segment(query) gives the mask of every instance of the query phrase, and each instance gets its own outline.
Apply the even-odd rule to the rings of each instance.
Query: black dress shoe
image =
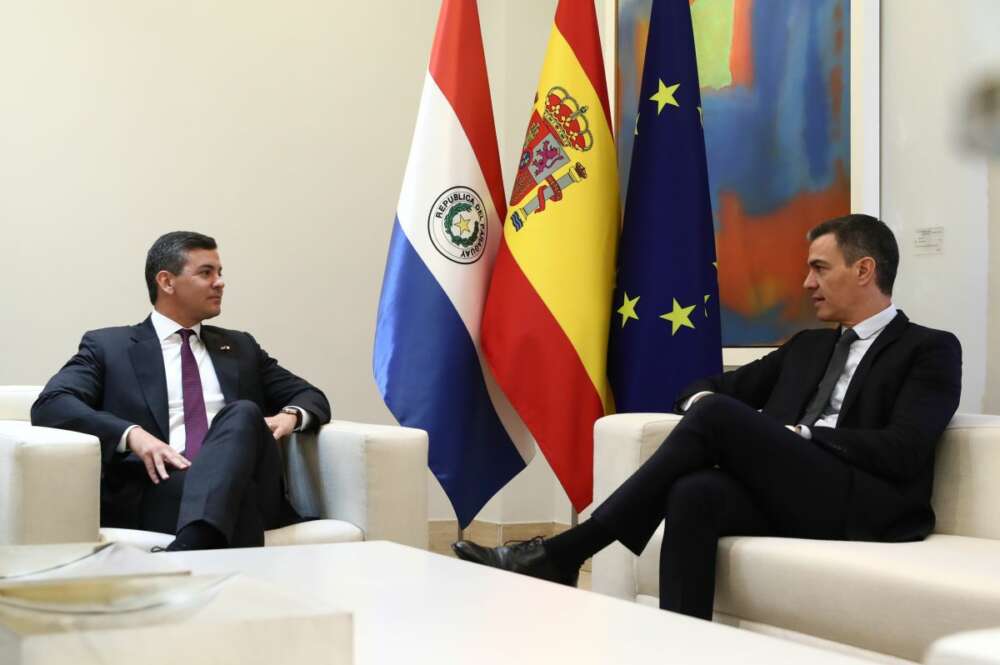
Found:
[[[575,587],[578,581],[579,569],[567,570],[556,566],[546,551],[543,537],[537,537],[527,541],[516,541],[494,548],[487,548],[466,540],[461,540],[452,544],[452,549],[460,559],[522,574],[541,579]]]

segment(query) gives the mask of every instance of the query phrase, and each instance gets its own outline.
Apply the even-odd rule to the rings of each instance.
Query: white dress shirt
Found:
[[[176,452],[182,453],[186,446],[186,433],[184,419],[181,352],[182,340],[179,331],[183,327],[154,309],[150,318],[162,350],[167,389],[169,444]],[[201,338],[201,323],[190,328],[196,333],[190,337],[190,346],[199,370],[208,424],[210,426],[214,418],[225,405],[225,399],[210,355]],[[118,452],[126,453],[128,433],[137,426],[133,425],[125,430],[117,448]],[[300,423],[296,431],[303,429],[307,424],[309,413],[300,407],[294,407],[300,412]]]
[[[185,327],[154,310],[150,318],[162,350],[167,388],[169,444],[176,452],[181,453],[186,449],[186,432],[184,424],[181,353],[182,341],[179,330]],[[209,425],[226,403],[210,356],[201,338],[201,323],[190,328],[196,333],[190,337],[190,346],[198,367],[204,397],[207,419]],[[125,430],[118,447],[119,452],[125,452],[127,436],[134,426]]]
[[[854,332],[858,335],[858,339],[851,344],[844,369],[835,385],[829,402],[813,426],[836,427],[845,396],[854,374],[865,354],[881,333],[897,315],[897,308],[891,303],[888,307],[853,327]],[[809,437],[809,429],[804,427],[803,435]]]
[[[836,427],[846,393],[856,370],[865,354],[881,333],[896,316],[897,308],[891,303],[887,308],[859,323],[853,329],[859,338],[851,344],[845,366],[834,388],[829,402],[813,426]],[[811,439],[811,429],[803,425],[785,425],[790,429],[807,439]],[[712,393],[709,391],[700,391],[689,398],[681,409],[686,412],[699,398]]]

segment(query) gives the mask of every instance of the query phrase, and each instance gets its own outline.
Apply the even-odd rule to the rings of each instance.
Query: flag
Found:
[[[393,228],[377,318],[373,363],[376,382],[387,406],[401,424],[426,430],[429,435],[429,465],[452,503],[461,526],[466,527],[485,503],[528,463],[535,449],[528,434],[494,382],[480,354],[480,327],[483,306],[506,212],[493,116],[476,2],[472,0],[443,0]]]
[[[593,423],[609,409],[606,372],[607,342],[619,216],[616,156],[594,3],[589,0],[560,0],[520,158],[484,315],[482,347],[498,381],[537,442],[576,509],[581,511],[592,499],[593,471]]]
[[[618,412],[671,412],[679,391],[692,381],[721,371],[721,340],[717,268],[694,39],[688,0],[653,0],[621,240],[609,353],[609,375]]]

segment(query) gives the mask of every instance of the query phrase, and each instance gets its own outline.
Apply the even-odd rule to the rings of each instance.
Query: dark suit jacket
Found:
[[[852,466],[853,485],[848,513],[847,538],[858,540],[904,541],[921,539],[933,530],[935,516],[930,504],[936,444],[959,404],[961,385],[961,345],[953,334],[913,324],[900,311],[866,352],[849,385],[836,427],[811,427],[812,445],[819,445]],[[811,400],[826,369],[839,334],[836,329],[803,330],[771,354],[742,368],[693,383],[681,393],[678,404],[702,389],[731,395],[784,424],[796,424]]]
[[[132,454],[115,452],[126,427],[137,425],[164,441],[169,441],[167,388],[161,345],[148,318],[138,325],[108,328],[87,332],[83,337],[78,351],[46,385],[31,409],[32,424],[92,434],[100,439],[102,451],[102,525],[135,528],[138,523],[138,509],[145,473],[140,461]],[[313,415],[312,427],[317,427],[331,420],[330,405],[323,393],[307,382],[284,369],[260,347],[251,334],[203,325],[201,336],[211,358],[226,402],[249,400],[256,403],[265,415],[275,414],[285,405],[296,405]]]

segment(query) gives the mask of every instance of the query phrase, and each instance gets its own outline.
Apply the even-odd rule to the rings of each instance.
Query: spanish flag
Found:
[[[497,380],[540,447],[578,512],[592,501],[594,421],[610,411],[610,396],[606,374],[606,357],[619,221],[618,175],[609,104],[595,10],[592,0],[560,0],[520,159],[484,312],[482,335],[483,350]]]

